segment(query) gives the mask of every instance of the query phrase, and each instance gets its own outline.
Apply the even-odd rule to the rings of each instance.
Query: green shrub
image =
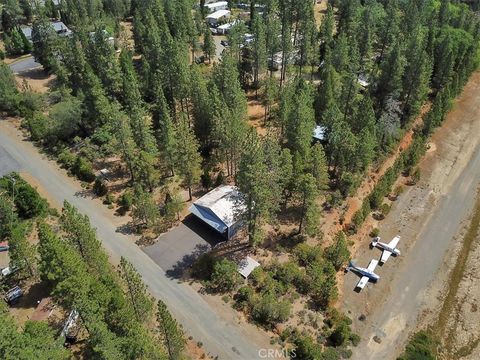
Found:
[[[322,347],[317,343],[314,340],[311,336],[305,335],[300,335],[295,338],[294,342],[295,348],[295,358],[306,360],[313,360],[322,359]]]
[[[133,204],[133,196],[131,192],[127,191],[120,196],[118,202],[119,206],[126,208],[128,210],[130,210]]]
[[[88,161],[88,160],[80,156],[79,155],[76,159],[74,164],[72,168],[72,172],[77,176],[79,180],[84,181],[89,183],[94,181],[95,179],[96,178],[91,165]]]
[[[103,180],[97,177],[95,180],[93,187],[93,193],[98,196],[100,197],[106,195],[108,191],[108,187],[106,185]]]
[[[382,205],[380,210],[381,212],[384,217],[387,216],[391,209],[391,206],[389,204],[385,203],[383,204]]]
[[[1,48],[0,51],[0,60],[4,60],[5,58],[5,54],[3,50]]]
[[[34,188],[28,184],[22,181],[18,185],[18,179],[15,188],[15,198],[14,202],[17,209],[17,213],[21,218],[28,219],[47,214],[48,204],[46,200],[42,198]]]
[[[359,335],[354,333],[353,332],[350,336],[350,340],[353,346],[357,346],[360,342],[361,339]]]
[[[300,269],[296,263],[292,261],[289,261],[280,265],[276,265],[274,269],[273,268],[274,273],[273,277],[288,287],[292,284],[298,287],[303,285],[304,276],[305,276],[304,272]]]
[[[305,243],[301,243],[294,248],[294,253],[300,265],[305,266],[319,260],[323,253],[321,246],[315,246],[313,247]]]
[[[417,333],[413,335],[406,347],[405,352],[397,360],[414,360],[418,359],[425,360],[436,360],[436,349],[438,345],[438,341],[436,340],[431,332],[422,330]]]
[[[219,261],[216,261],[213,266],[212,273],[210,277],[209,288],[210,289],[217,292],[229,292],[235,289],[235,287],[239,284],[240,280],[240,276],[237,270],[237,266],[234,262],[224,258]]]
[[[379,232],[380,232],[378,228],[373,228],[375,229],[372,229],[369,235],[373,238],[379,236]]]
[[[20,103],[19,110],[22,116],[26,117],[32,115],[33,113],[43,111],[45,104],[45,100],[43,95],[36,92],[30,91],[28,89],[20,93]]]
[[[213,255],[209,253],[205,253],[198,258],[193,265],[192,270],[192,275],[196,277],[197,279],[208,280],[210,279],[212,274],[215,262],[215,259]]]
[[[345,265],[350,257],[350,252],[348,246],[347,239],[344,233],[341,230],[336,236],[334,240],[334,244],[326,248],[325,253],[325,258],[331,262],[335,269],[337,271],[341,269],[343,265]]]
[[[268,292],[261,295],[260,299],[252,299],[253,303],[252,313],[252,317],[257,321],[266,326],[271,327],[278,323],[286,321],[290,317],[291,305],[287,300],[281,300],[274,294]]]
[[[115,198],[112,194],[108,193],[105,198],[103,202],[104,204],[109,205],[110,210],[112,207],[113,209],[113,203],[115,202]]]
[[[61,166],[63,168],[68,170],[72,169],[75,164],[76,160],[76,155],[68,149],[64,149],[59,153],[57,157],[57,161]]]
[[[239,305],[243,305],[248,303],[253,296],[254,292],[252,288],[248,286],[241,286],[243,287],[239,288],[235,296],[235,300]]]
[[[35,112],[26,118],[26,125],[30,133],[32,141],[40,141],[48,143],[48,138],[50,131],[51,124],[50,119],[41,112]]]

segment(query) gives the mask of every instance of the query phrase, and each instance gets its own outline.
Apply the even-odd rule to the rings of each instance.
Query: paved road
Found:
[[[36,62],[32,55],[27,57],[19,60],[13,63],[9,64],[9,66],[13,73],[22,73],[42,66],[40,63]]]
[[[187,333],[203,343],[205,350],[221,359],[258,359],[258,349],[268,346],[269,338],[251,326],[240,327],[233,321],[227,321],[211,308],[201,296],[189,286],[167,276],[163,270],[128,237],[117,232],[107,208],[90,199],[80,196],[81,188],[69,179],[65,175],[54,163],[47,160],[36,151],[31,144],[14,137],[10,130],[5,129],[10,126],[0,119],[0,159],[2,172],[13,170],[27,172],[31,175],[50,196],[52,200],[60,204],[67,200],[74,205],[82,212],[89,216],[92,224],[97,230],[98,237],[102,240],[104,246],[114,260],[118,260],[121,255],[127,258],[137,269],[155,297],[164,300],[175,318],[182,324]]]
[[[143,249],[166,273],[170,277],[181,278],[185,269],[189,267],[200,255],[207,252],[217,244],[226,240],[220,234],[198,219],[194,216],[190,215],[178,226],[161,236],[156,243]]]

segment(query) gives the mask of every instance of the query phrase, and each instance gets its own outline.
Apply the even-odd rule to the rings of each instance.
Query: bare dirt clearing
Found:
[[[401,350],[411,331],[415,330],[418,314],[423,314],[420,324],[431,319],[430,313],[424,309],[434,309],[440,304],[435,289],[442,289],[449,269],[456,260],[447,250],[451,249],[462,226],[473,208],[477,186],[480,182],[480,138],[471,135],[480,133],[480,73],[475,73],[455,103],[454,109],[448,116],[442,128],[438,129],[430,141],[434,144],[421,163],[422,179],[416,187],[407,187],[405,192],[393,206],[389,216],[380,225],[380,235],[387,241],[397,234],[403,236],[399,246],[403,255],[398,258],[392,258],[382,267],[376,269],[381,278],[377,285],[369,284],[360,294],[352,291],[359,278],[351,274],[345,275],[344,294],[344,306],[354,321],[354,328],[362,336],[362,342],[353,354],[356,359],[393,359]],[[364,240],[358,242],[359,247],[355,256],[361,266],[366,265],[371,258],[377,258],[381,255],[379,250],[368,250],[369,239],[366,235]],[[371,339],[376,335],[382,340],[380,345]],[[357,320],[361,314],[366,315],[366,321]]]

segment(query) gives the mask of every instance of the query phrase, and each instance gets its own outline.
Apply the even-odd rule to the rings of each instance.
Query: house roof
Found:
[[[238,272],[245,278],[247,278],[255,268],[259,267],[260,265],[257,261],[252,258],[248,256],[245,259],[241,260],[238,266]]]
[[[226,1],[215,1],[217,2],[212,2],[204,5],[204,7],[210,8],[214,8],[220,6],[227,6],[228,4],[228,2]]]
[[[231,14],[232,13],[228,10],[219,10],[207,16],[206,17],[207,21],[209,19],[219,19],[225,16],[227,16]]]
[[[193,203],[190,209],[191,212],[222,233],[228,228],[237,223],[240,219],[242,214],[245,210],[245,205],[243,196],[236,186],[223,185],[214,189]]]
[[[50,23],[56,33],[63,35],[69,35],[72,33],[70,29],[61,21],[55,21]],[[31,39],[32,37],[32,27],[22,27],[21,30],[27,39]]]

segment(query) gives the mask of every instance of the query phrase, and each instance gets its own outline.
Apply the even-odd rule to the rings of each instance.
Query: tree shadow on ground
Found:
[[[116,228],[116,232],[125,235],[133,235],[138,234],[137,230],[137,226],[133,220],[119,226]]]
[[[178,261],[172,268],[167,270],[166,273],[167,276],[174,279],[181,279],[184,275],[186,270],[202,255],[206,253],[212,249],[208,244],[197,244],[194,250],[189,254],[184,255],[181,260]]]

